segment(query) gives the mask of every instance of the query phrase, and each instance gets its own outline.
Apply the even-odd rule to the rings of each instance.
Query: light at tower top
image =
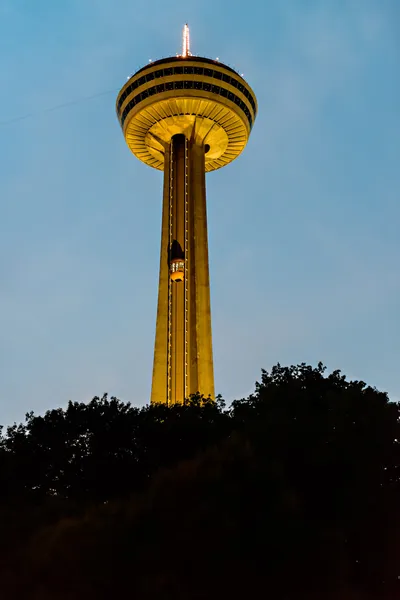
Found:
[[[189,27],[187,23],[184,25],[183,32],[183,37],[182,54],[182,58],[185,58],[191,56],[190,47],[190,36]]]
[[[190,47],[190,34],[188,24],[184,24],[181,54],[152,62],[137,71],[123,86],[117,98],[116,108],[119,121],[127,144],[135,156],[150,166],[160,170],[164,169],[165,149],[175,134],[182,134],[189,139],[194,138],[207,148],[205,164],[205,170],[210,171],[223,167],[234,160],[242,151],[247,143],[257,112],[257,101],[252,88],[235,70],[217,60],[192,55]]]

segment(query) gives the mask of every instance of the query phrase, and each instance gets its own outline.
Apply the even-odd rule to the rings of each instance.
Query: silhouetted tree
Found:
[[[0,567],[6,597],[59,600],[119,597],[193,599],[272,597],[276,600],[308,599],[341,600],[393,600],[399,598],[400,466],[400,405],[389,402],[387,395],[358,381],[348,381],[338,370],[326,376],[322,363],[315,368],[303,364],[290,367],[275,366],[270,373],[264,371],[254,393],[225,409],[221,399],[216,404],[196,396],[181,407],[156,406],[139,409],[106,396],[86,404],[70,403],[66,410],[49,411],[43,418],[28,414],[25,424],[9,428],[0,445],[2,547]]]
[[[50,496],[72,499],[84,504],[107,501],[124,496],[140,489],[147,485],[153,473],[160,468],[192,456],[209,444],[225,435],[229,428],[229,417],[221,410],[222,404],[221,398],[215,403],[200,396],[194,396],[183,405],[177,405],[170,408],[164,405],[147,406],[140,409],[105,395],[101,398],[95,397],[89,404],[69,402],[67,408],[48,411],[44,416],[36,416],[32,413],[27,413],[25,423],[8,427],[6,436],[2,442],[2,447],[9,456],[7,481],[8,493],[17,497],[27,496],[39,498]]]

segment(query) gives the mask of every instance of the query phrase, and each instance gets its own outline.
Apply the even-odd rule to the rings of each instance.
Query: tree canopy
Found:
[[[260,597],[278,599],[371,600],[400,598],[400,405],[389,401],[388,395],[359,381],[349,381],[338,370],[327,375],[324,365],[283,367],[278,364],[269,372],[264,370],[253,394],[226,407],[220,397],[214,402],[197,395],[183,405],[134,407],[115,398],[95,398],[88,404],[70,402],[66,408],[48,411],[43,417],[28,413],[24,423],[6,428],[0,439],[0,569],[5,597],[29,599],[152,598],[197,599]]]

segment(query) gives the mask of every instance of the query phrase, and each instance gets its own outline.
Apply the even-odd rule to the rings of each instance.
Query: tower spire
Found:
[[[187,23],[185,23],[183,30],[183,38],[182,53],[182,57],[186,57],[191,56],[190,47],[190,40],[189,27]]]

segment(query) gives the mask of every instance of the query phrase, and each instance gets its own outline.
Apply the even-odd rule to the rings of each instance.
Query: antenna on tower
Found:
[[[182,57],[187,57],[191,56],[190,47],[190,38],[189,27],[187,23],[185,23],[183,30],[183,38],[182,53]]]

